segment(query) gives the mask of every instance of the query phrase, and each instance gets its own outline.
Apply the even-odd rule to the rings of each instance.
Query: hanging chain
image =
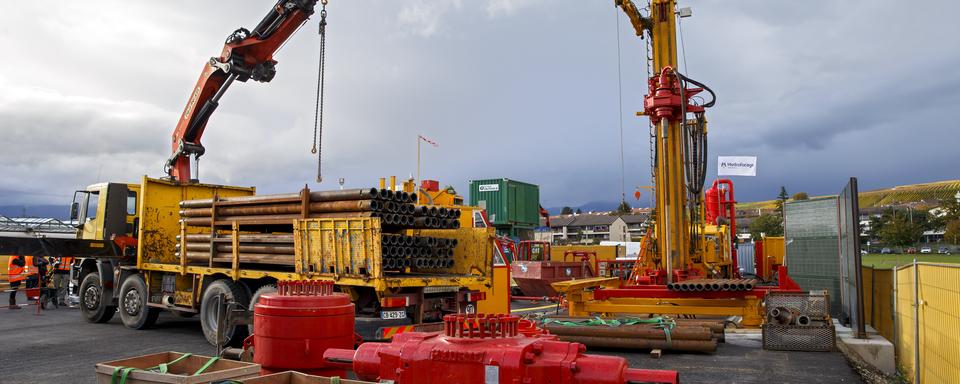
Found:
[[[325,53],[326,29],[327,23],[326,19],[327,13],[325,7],[328,1],[324,0],[322,3],[321,18],[319,24],[320,46],[320,50],[318,70],[318,78],[316,96],[315,115],[313,145],[310,152],[317,155],[317,183],[322,182],[322,175],[321,171],[322,159],[322,137],[323,119],[325,72]]]

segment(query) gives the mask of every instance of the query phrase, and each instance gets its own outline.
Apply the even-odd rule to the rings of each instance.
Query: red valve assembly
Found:
[[[323,356],[328,365],[337,365],[353,371],[359,379],[371,381],[391,381],[397,384],[504,383],[560,383],[579,384],[679,383],[677,371],[634,369],[628,367],[625,359],[620,357],[585,354],[586,347],[579,343],[558,341],[555,336],[537,332],[529,332],[529,328],[520,326],[520,318],[504,315],[459,315],[444,316],[444,331],[440,333],[408,332],[394,336],[390,343],[363,343],[357,350],[333,348],[327,349]]]

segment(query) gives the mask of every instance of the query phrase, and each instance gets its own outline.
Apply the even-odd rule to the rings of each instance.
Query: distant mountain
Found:
[[[584,213],[591,212],[607,212],[616,209],[619,204],[618,202],[593,201],[577,206],[570,206],[575,213],[578,208]],[[547,209],[551,215],[559,215],[563,209],[563,205],[559,207],[552,207]],[[635,201],[628,201],[632,208],[645,207],[647,203],[641,204]]]
[[[69,219],[70,207],[67,205],[31,205],[27,206],[19,205],[8,205],[6,206],[0,206],[0,215],[11,217],[29,217],[52,218],[63,220]]]

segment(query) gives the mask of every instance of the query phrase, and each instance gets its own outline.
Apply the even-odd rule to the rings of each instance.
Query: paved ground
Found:
[[[78,309],[62,308],[44,311],[39,315],[35,315],[36,306],[29,306],[19,310],[9,310],[0,306],[0,383],[95,383],[95,363],[139,355],[167,351],[188,352],[210,356],[215,354],[215,349],[205,342],[198,319],[182,319],[166,313],[162,314],[155,329],[140,331],[124,328],[118,314],[108,324],[91,324],[84,321]],[[5,292],[2,297],[5,304],[7,296]],[[20,304],[25,302],[21,292]]]
[[[725,343],[720,344],[714,354],[666,353],[659,359],[653,359],[644,353],[628,353],[592,350],[591,353],[599,353],[619,355],[627,359],[631,367],[639,368],[676,370],[680,372],[681,382],[685,384],[698,383],[738,383],[742,384],[791,383],[861,383],[860,377],[847,363],[843,355],[838,352],[828,353],[806,352],[783,352],[763,350],[759,334],[727,334]]]
[[[183,319],[164,313],[154,329],[142,331],[129,330],[121,324],[118,315],[108,324],[90,324],[85,322],[77,309],[60,309],[45,311],[35,316],[35,307],[31,306],[20,310],[10,310],[0,307],[0,383],[95,383],[94,365],[99,362],[145,354],[167,351],[189,352],[204,355],[212,355],[215,351],[203,338],[197,319]],[[839,353],[772,352],[760,349],[759,335],[727,335],[727,341],[713,354],[666,354],[660,359],[650,359],[646,353],[628,353],[613,351],[590,351],[594,353],[619,355],[628,359],[631,367],[657,369],[673,369],[680,370],[682,383],[859,383],[860,379]]]

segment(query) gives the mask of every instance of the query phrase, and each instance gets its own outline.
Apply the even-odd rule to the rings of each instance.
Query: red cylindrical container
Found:
[[[345,293],[295,293],[293,294],[268,294],[261,296],[254,310],[254,362],[261,365],[261,374],[266,374],[290,370],[294,370],[313,375],[345,377],[345,370],[331,367],[324,363],[323,355],[327,348],[339,348],[352,349],[354,345],[354,305]],[[289,291],[281,288],[282,292]]]
[[[705,191],[704,200],[705,198],[706,223],[715,225],[716,221],[720,214],[720,192],[718,187],[715,185],[712,187]]]

